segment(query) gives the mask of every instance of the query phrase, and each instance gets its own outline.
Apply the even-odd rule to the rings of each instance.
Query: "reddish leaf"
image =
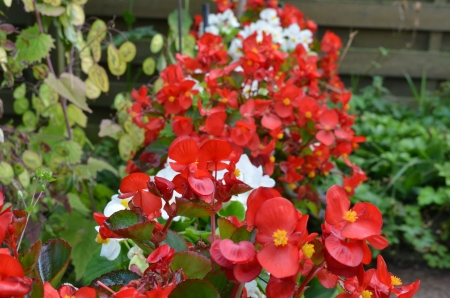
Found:
[[[181,216],[190,217],[199,217],[210,216],[216,213],[215,212],[209,205],[207,205],[202,202],[198,202],[190,201],[186,199],[182,198],[176,198],[177,211],[177,215]]]

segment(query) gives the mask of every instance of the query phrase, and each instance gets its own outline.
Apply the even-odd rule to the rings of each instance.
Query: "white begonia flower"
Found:
[[[239,60],[243,55],[243,51],[242,49],[243,45],[242,40],[238,38],[234,38],[231,42],[228,52],[229,56],[232,58],[233,62]]]
[[[128,204],[132,197],[131,197],[123,199],[118,198],[119,194],[118,194],[111,196],[111,200],[105,207],[104,212],[103,212],[105,216],[109,217],[114,213],[128,208]]]
[[[275,9],[271,8],[266,8],[260,12],[260,18],[270,24],[274,26],[279,26],[280,24],[280,20]]]
[[[0,127],[0,144],[4,143],[4,134],[2,129]]]
[[[306,29],[304,31],[303,29],[300,33],[299,39],[301,44],[305,47],[306,50],[309,50],[309,46],[313,41],[313,34],[310,30]]]
[[[219,35],[221,33],[225,34],[229,34],[234,28],[239,28],[240,25],[232,10],[228,9],[222,13],[216,14],[210,14],[208,17],[208,25],[205,29],[205,32],[211,33],[215,35]]]
[[[266,298],[266,297],[260,290],[257,285],[257,283],[254,279],[253,281],[245,283],[245,287],[247,292],[247,296],[250,298]]]
[[[210,33],[214,35],[219,35],[220,32],[218,27],[217,26],[209,25],[205,28],[205,33]]]
[[[254,189],[261,187],[275,187],[275,181],[267,175],[263,175],[263,171],[262,166],[256,167],[251,163],[249,158],[246,154],[242,154],[239,161],[236,164],[236,168],[234,173],[237,179],[245,183]],[[232,199],[241,202],[247,209],[247,205],[246,205],[248,197],[252,190],[232,197]],[[222,179],[227,170],[217,171],[217,178]]]
[[[121,239],[115,238],[111,238],[103,239],[100,234],[97,234],[97,236],[95,240],[96,242],[102,244],[102,246],[100,256],[107,258],[109,260],[114,260],[119,256],[121,249],[121,248],[119,241],[123,240]],[[96,226],[95,228],[99,233],[100,226]]]
[[[149,266],[143,253],[142,248],[141,250],[138,246],[134,246],[128,251],[127,255],[130,260],[129,266],[129,270],[133,264],[138,266],[141,272],[144,272]]]
[[[259,87],[258,81],[254,80],[251,84],[252,85],[248,84],[243,85],[244,87],[242,93],[244,97],[248,98],[253,95],[256,95],[256,93],[258,90],[258,85]]]

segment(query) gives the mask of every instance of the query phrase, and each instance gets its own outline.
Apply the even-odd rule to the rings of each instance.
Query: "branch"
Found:
[[[353,40],[358,33],[357,29],[356,31],[351,32],[349,35],[349,39],[340,58],[338,62],[338,64],[337,68],[339,68],[340,65],[344,59],[353,41]]]

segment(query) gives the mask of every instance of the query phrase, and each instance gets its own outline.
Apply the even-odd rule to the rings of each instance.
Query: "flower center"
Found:
[[[297,188],[297,186],[293,183],[289,183],[291,184],[288,184],[289,189],[293,190]]]
[[[272,235],[275,246],[285,246],[288,242],[287,232],[284,230],[278,230]]]
[[[401,279],[395,276],[391,276],[391,282],[393,286],[398,286],[402,285],[402,283]]]
[[[302,251],[304,255],[308,258],[311,258],[312,256],[315,252],[314,245],[312,244],[307,243],[302,246]]]
[[[373,294],[371,291],[367,290],[366,290],[362,292],[361,297],[364,298],[371,298]]]
[[[168,98],[169,102],[174,102],[175,101],[175,97],[173,96],[171,96]]]
[[[324,128],[327,132],[328,131],[330,130],[330,126],[326,125],[325,124]]]
[[[307,118],[311,118],[312,117],[312,113],[309,111],[308,110],[305,114],[306,119]]]
[[[226,98],[222,98],[221,101],[223,103],[227,103],[228,101],[228,99]]]
[[[275,157],[274,156],[270,156],[270,160],[269,158],[270,162],[274,163],[275,161]]]
[[[345,214],[345,217],[344,217],[347,221],[352,223],[354,222],[358,219],[357,214],[356,212],[352,210],[348,210]]]
[[[241,174],[241,172],[237,167],[233,173],[236,177],[239,177]]]
[[[248,66],[252,66],[252,64],[253,64],[251,60],[248,60],[247,63]]]
[[[347,193],[351,193],[352,189],[350,186],[346,186],[345,189],[345,190]]]
[[[102,238],[100,234],[97,234],[96,241],[97,243],[102,244],[107,244],[110,240],[109,238],[105,239]]]
[[[188,92],[185,92],[185,97],[190,97],[191,95],[190,91],[186,91]]]
[[[314,171],[312,171],[308,173],[308,177],[310,178],[314,178],[316,175]]]
[[[283,133],[279,133],[277,136],[278,139],[282,139],[284,136],[284,134]]]
[[[289,106],[291,102],[289,98],[285,98],[283,101],[284,105],[288,106],[288,104]]]
[[[64,298],[75,298],[75,296],[71,296],[65,295]]]
[[[120,205],[122,205],[126,208],[128,208],[128,201],[126,199],[122,199],[120,203],[122,204]]]

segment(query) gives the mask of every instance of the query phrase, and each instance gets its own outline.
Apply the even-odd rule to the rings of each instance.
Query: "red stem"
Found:
[[[297,293],[294,297],[297,298],[301,297],[304,293],[306,289],[307,284],[316,276],[319,271],[323,269],[324,265],[319,265],[318,267],[314,266],[298,288]]]

